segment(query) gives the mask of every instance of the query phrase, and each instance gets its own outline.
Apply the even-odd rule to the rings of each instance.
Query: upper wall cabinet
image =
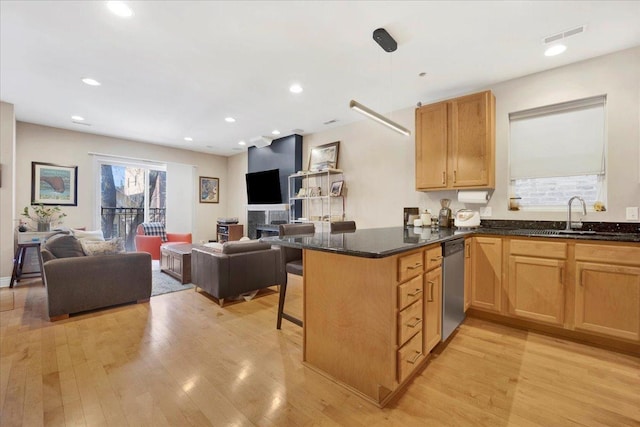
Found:
[[[495,184],[495,98],[490,91],[483,92],[423,106],[416,110],[416,190],[426,190],[492,188]]]

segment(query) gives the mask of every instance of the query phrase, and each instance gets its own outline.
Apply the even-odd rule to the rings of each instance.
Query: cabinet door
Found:
[[[575,325],[576,329],[599,333],[615,337],[636,341],[640,341],[640,267],[608,265],[596,263],[576,262],[576,287]]]
[[[416,110],[416,188],[417,189],[447,188],[447,115],[447,102],[442,102],[421,107]]]
[[[565,301],[565,261],[552,259],[547,259],[510,255],[509,260],[509,315],[556,325],[563,325]]]
[[[488,311],[501,312],[502,262],[502,242],[501,238],[486,237],[474,237],[472,239],[471,280],[471,307]]]
[[[425,274],[425,294],[424,315],[425,323],[423,327],[425,337],[424,341],[425,345],[425,355],[429,352],[441,341],[442,325],[442,269],[439,267]]]
[[[493,95],[487,91],[451,100],[451,104],[449,128],[449,170],[452,187],[494,187],[494,182],[494,131],[495,127],[494,110],[495,101]]]
[[[464,280],[464,311],[467,311],[471,304],[471,275],[472,268],[471,259],[472,239],[468,237],[465,241],[465,258],[464,265],[465,269]]]

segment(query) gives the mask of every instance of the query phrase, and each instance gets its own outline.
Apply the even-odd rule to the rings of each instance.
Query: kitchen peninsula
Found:
[[[349,233],[318,232],[314,235],[264,238],[266,242],[304,249],[304,331],[303,360],[309,366],[378,405],[383,406],[407,384],[409,380],[427,360],[427,354],[440,341],[441,325],[442,253],[440,243],[469,233],[448,229],[395,228],[365,229]]]
[[[333,234],[322,230],[313,235],[264,238],[268,243],[304,249],[304,328],[303,359],[306,365],[381,407],[402,390],[426,362],[430,351],[440,340],[442,304],[442,242],[465,236],[468,243],[465,282],[472,278],[474,287],[465,288],[465,299],[478,314],[486,305],[485,312],[502,317],[501,321],[521,327],[532,326],[552,325],[552,333],[583,339],[590,333],[598,340],[608,337],[622,340],[624,351],[636,352],[639,348],[640,309],[634,305],[640,299],[640,271],[635,265],[640,257],[640,235],[636,233],[604,233],[576,235],[547,234],[545,230],[483,229],[468,231],[395,227],[375,229],[360,229],[354,232]],[[527,261],[528,251],[536,251],[545,280],[520,279],[516,267]],[[597,257],[625,264],[599,273],[592,264]],[[480,250],[487,239],[496,244],[495,263]],[[546,311],[551,300],[559,313],[552,324]],[[613,313],[607,300],[630,307],[619,314]],[[556,255],[561,249],[564,258],[551,262],[545,258]],[[481,299],[488,295],[497,298],[491,306]],[[547,286],[556,286],[557,292],[548,299]],[[536,304],[542,304],[542,314],[536,314]],[[602,287],[601,273],[610,285]],[[509,259],[519,261],[509,270]],[[480,238],[478,248],[470,244]],[[485,272],[487,277],[479,277],[477,272]],[[545,251],[550,244],[555,251]]]

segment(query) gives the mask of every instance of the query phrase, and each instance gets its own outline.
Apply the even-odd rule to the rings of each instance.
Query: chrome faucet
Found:
[[[574,225],[577,227],[582,227],[581,221],[576,223],[572,223],[572,204],[575,199],[579,200],[582,206],[583,216],[586,216],[587,212],[586,211],[586,204],[583,198],[579,196],[574,196],[569,199],[568,204],[568,213],[567,222],[565,230],[567,231],[571,231],[573,230],[572,226]]]

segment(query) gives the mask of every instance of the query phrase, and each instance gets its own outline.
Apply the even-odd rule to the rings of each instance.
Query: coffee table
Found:
[[[160,249],[161,253],[160,266],[161,271],[177,279],[183,284],[190,283],[191,281],[191,253],[192,249],[195,245],[188,243],[163,244]]]

